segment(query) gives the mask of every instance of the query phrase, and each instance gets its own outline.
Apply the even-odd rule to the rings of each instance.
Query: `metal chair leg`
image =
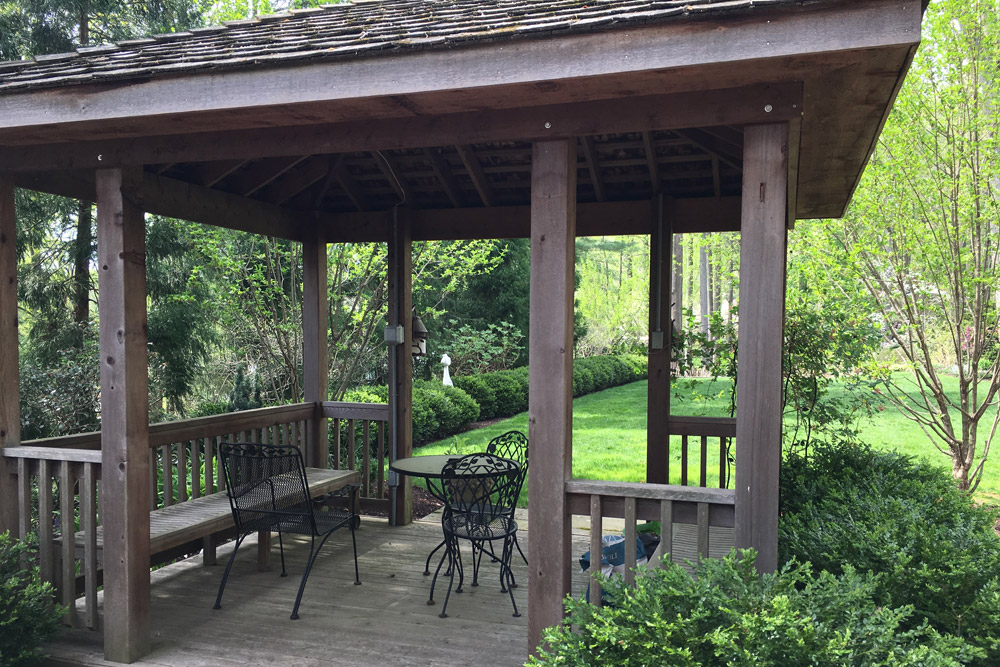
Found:
[[[354,557],[355,571],[356,576],[355,585],[361,585],[359,574],[357,552],[355,531],[355,527],[353,521],[349,525],[351,533],[352,539],[352,544]]]
[[[320,545],[316,545],[315,537],[312,537],[309,557],[301,580],[293,610],[290,617],[293,621],[299,618],[297,613],[312,566],[322,547],[333,532],[325,534],[319,544]]]
[[[440,614],[439,615],[440,618],[446,618],[447,616],[446,612],[447,606],[454,581],[455,569],[461,570],[460,564],[456,563],[454,559],[454,555],[452,549],[452,543],[458,541],[454,539],[449,539],[447,549],[450,559],[451,572],[450,577],[448,590],[446,594],[446,598]],[[461,578],[459,588],[456,592],[461,592]]]
[[[237,539],[233,550],[227,564],[220,586],[215,604],[213,608],[216,610],[221,609],[221,599],[237,552],[239,547],[246,536],[241,534]]]

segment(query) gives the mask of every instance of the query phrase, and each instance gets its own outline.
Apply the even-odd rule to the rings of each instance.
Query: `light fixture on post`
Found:
[[[428,331],[418,316],[415,313],[412,318],[412,339],[411,352],[413,356],[425,356]]]

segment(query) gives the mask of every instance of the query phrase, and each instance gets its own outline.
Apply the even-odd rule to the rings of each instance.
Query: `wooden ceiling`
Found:
[[[335,213],[379,211],[401,204],[414,209],[434,209],[521,206],[530,202],[531,143],[524,141],[349,153],[154,165],[147,168],[162,176],[296,210]],[[675,198],[733,196],[741,192],[742,131],[729,126],[686,130],[630,133],[581,137],[578,141],[578,201],[582,203],[647,200],[660,191]]]

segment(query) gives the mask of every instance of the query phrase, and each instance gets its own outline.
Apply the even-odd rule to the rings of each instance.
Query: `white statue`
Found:
[[[451,359],[448,354],[443,354],[441,359],[441,363],[443,366],[443,386],[453,386],[453,383],[451,379],[450,374],[449,368],[451,364]]]

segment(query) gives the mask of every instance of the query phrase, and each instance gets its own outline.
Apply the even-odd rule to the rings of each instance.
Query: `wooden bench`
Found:
[[[227,493],[222,491],[155,510],[150,512],[150,546],[151,564],[158,564],[202,549],[204,564],[216,564],[215,547],[224,539],[234,535],[235,526]],[[357,483],[360,478],[358,471],[305,468],[310,496],[316,498],[340,489],[351,483]],[[268,567],[270,547],[270,533],[261,533],[258,540],[258,564],[263,570]],[[81,531],[75,534],[76,558],[84,558],[85,533]],[[103,561],[103,526],[97,526],[98,561]]]

